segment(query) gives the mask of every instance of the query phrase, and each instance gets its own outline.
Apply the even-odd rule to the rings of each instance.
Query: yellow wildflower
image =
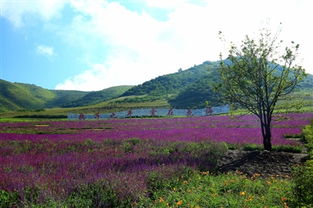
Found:
[[[242,191],[241,193],[240,191],[240,196],[245,196],[246,194],[246,192]]]
[[[289,208],[289,207],[286,202],[282,203],[284,204],[284,208]]]
[[[183,203],[183,201],[181,200],[177,202],[176,205],[182,205]]]
[[[246,199],[247,203],[248,201],[252,201],[254,198],[254,196],[250,196]]]

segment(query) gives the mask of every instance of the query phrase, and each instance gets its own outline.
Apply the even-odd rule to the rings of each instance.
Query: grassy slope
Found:
[[[92,92],[73,91],[67,90],[51,90],[45,89],[35,85],[19,83],[12,83],[4,80],[0,80],[0,112],[13,111],[37,110],[46,108],[65,107],[76,107],[80,106],[89,105],[102,102],[119,96],[127,90],[131,88],[131,86],[119,86],[106,89],[100,91]]]
[[[211,70],[215,65],[217,63],[205,62],[203,64],[196,66],[190,68],[190,69],[179,72],[158,77],[149,81],[145,82],[142,84],[132,88],[124,93],[123,96],[136,95],[144,95],[163,96],[166,94],[177,94],[183,90],[190,86],[204,77],[207,77],[212,74],[213,71]]]
[[[46,103],[46,107],[48,108],[59,107],[63,107],[68,104],[76,100],[80,99],[89,93],[89,92],[76,91],[72,90],[50,90],[56,95],[55,99],[51,100],[50,102]]]
[[[219,62],[204,62],[204,63],[186,70],[179,72],[158,77],[132,88],[124,93],[123,95],[140,95],[143,97],[139,97],[130,99],[125,99],[124,102],[153,101],[161,98],[167,100],[173,107],[180,108],[198,108],[205,107],[205,102],[208,101],[208,104],[212,106],[220,105],[224,102],[222,99],[218,99],[218,96],[212,89],[219,79],[219,75],[217,70],[219,66]],[[300,90],[309,91],[309,90],[313,91],[313,75],[308,75],[299,85],[296,89]]]
[[[60,114],[65,115],[69,112],[109,112],[123,110],[131,108],[150,107],[162,107],[171,105],[177,108],[200,108],[205,106],[205,101],[209,101],[210,105],[216,106],[222,103],[212,91],[212,85],[218,80],[218,76],[217,72],[218,62],[205,62],[202,64],[183,71],[159,77],[132,88],[129,86],[124,86],[109,88],[104,90],[93,92],[68,91],[56,90],[48,90],[33,85],[12,83],[0,80],[1,91],[0,92],[0,112],[9,110],[16,111],[26,109],[33,110],[47,107],[56,109],[48,109],[42,112],[37,112],[40,114],[55,115]],[[300,91],[294,93],[287,98],[279,103],[279,109],[296,110],[299,106],[303,106],[302,110],[308,111],[312,111],[313,97],[312,93],[313,87],[313,75],[309,75],[299,86]],[[12,115],[15,113],[6,113],[2,115]],[[56,108],[54,107],[63,107],[66,106],[66,109]],[[18,115],[27,113],[21,111]],[[34,112],[29,112],[26,114],[34,114]],[[123,94],[119,99],[115,98]],[[85,106],[81,108],[78,106]]]
[[[126,97],[118,98],[92,105],[79,107],[63,108],[52,108],[39,111],[32,111],[28,110],[20,111],[11,111],[0,113],[0,116],[4,122],[8,120],[6,119],[21,116],[29,117],[40,116],[47,116],[48,119],[50,115],[51,116],[61,115],[65,116],[69,113],[96,113],[98,112],[102,113],[115,112],[132,109],[139,108],[165,107],[169,107],[168,101],[160,99],[155,101],[143,102],[121,102],[121,100],[138,97],[136,96],[130,96]],[[19,118],[15,120],[20,120]]]
[[[79,99],[75,100],[76,101],[67,104],[66,107],[74,107],[91,105],[95,104],[112,99],[117,97],[121,95],[126,91],[133,87],[134,86],[115,86],[117,87],[112,87],[99,91],[97,91],[91,92],[87,94]]]
[[[122,100],[140,99],[140,96],[130,96],[113,99],[108,101],[93,105],[80,107],[66,108],[54,108],[48,109],[41,111],[24,111],[10,112],[0,113],[0,117],[2,118],[2,121],[8,121],[8,118],[12,118],[18,116],[27,116],[31,117],[35,115],[48,116],[62,115],[65,116],[69,113],[94,113],[98,112],[102,113],[115,112],[131,109],[140,108],[163,107],[170,107],[170,105],[166,99],[161,99],[153,101],[139,102],[125,102]],[[288,97],[283,100],[279,101],[276,112],[313,112],[313,97],[312,93],[308,92],[295,92]],[[238,109],[236,110],[232,110],[230,114],[244,114],[249,113],[243,109]],[[14,119],[12,121],[18,121],[21,119]]]
[[[51,99],[53,99],[54,95],[47,90],[44,89],[39,87],[36,87],[32,85],[28,85],[15,83],[11,83],[3,80],[0,80],[1,89],[0,100],[0,110],[19,110],[25,108],[34,109],[43,108],[44,106],[45,101],[47,101]],[[33,89],[36,88],[36,90]]]

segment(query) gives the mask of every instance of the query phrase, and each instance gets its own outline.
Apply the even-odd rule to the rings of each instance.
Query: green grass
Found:
[[[159,181],[152,183],[150,189],[156,191],[150,192],[151,198],[144,197],[137,203],[137,207],[155,207],[159,208],[172,207],[190,207],[197,208],[204,207],[208,208],[225,207],[258,207],[262,208],[267,207],[284,207],[293,204],[294,202],[292,191],[292,183],[289,179],[271,178],[261,178],[257,175],[251,178],[248,178],[242,175],[232,174],[212,175],[207,172],[191,171],[186,174],[168,181]],[[153,186],[161,187],[159,189],[155,190]]]
[[[275,145],[272,147],[272,151],[277,152],[284,152],[297,153],[301,153],[303,149],[303,146],[301,145],[294,146],[290,145]],[[240,147],[245,151],[261,151],[265,148],[261,145],[253,144],[246,144],[242,146],[244,147]]]
[[[303,139],[306,143],[306,146],[308,150],[309,154],[309,158],[305,163],[305,164],[296,168],[295,167],[293,181],[295,183],[294,190],[294,194],[299,207],[309,207],[307,208],[313,207],[313,185],[312,187],[313,181],[313,128],[313,120],[312,120],[310,125],[308,125],[304,128],[303,133]]]
[[[52,108],[44,109],[39,111],[29,110],[11,111],[0,113],[0,118],[4,119],[20,117],[27,118],[41,117],[41,119],[47,118],[48,120],[52,116],[67,116],[68,113],[86,113],[90,114],[99,112],[102,113],[106,113],[117,112],[132,109],[142,108],[163,107],[170,107],[166,100],[162,99],[162,100],[149,101],[145,102],[132,102],[128,103],[126,102],[120,103],[115,101],[121,100],[121,98],[117,98],[119,99],[115,99],[97,104],[82,107],[62,108]]]
[[[111,87],[103,90],[91,92],[81,98],[65,104],[66,108],[67,107],[88,106],[89,105],[100,103],[104,101],[105,101],[118,97],[124,93],[124,92],[133,87],[134,86],[117,86],[115,87]]]
[[[296,204],[293,193],[293,183],[290,179],[273,178],[263,178],[258,175],[254,175],[251,179],[239,174],[229,174],[213,175],[207,172],[202,172],[189,169],[185,169],[180,173],[169,179],[164,180],[161,173],[155,172],[151,172],[148,180],[148,191],[140,197],[138,201],[126,200],[120,200],[117,195],[104,181],[100,181],[93,184],[84,185],[72,192],[66,199],[60,200],[52,199],[42,203],[36,202],[36,190],[29,190],[24,193],[30,195],[28,200],[23,203],[28,207],[61,207],[65,208],[76,207],[101,207],[106,204],[110,207],[149,207],[154,208],[177,207],[206,208],[229,207],[252,207],[256,208],[273,207],[296,207]],[[20,204],[16,194],[13,192],[0,191],[1,207],[8,207]]]

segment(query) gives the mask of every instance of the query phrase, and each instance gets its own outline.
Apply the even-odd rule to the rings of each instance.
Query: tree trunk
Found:
[[[272,151],[271,136],[271,116],[267,116],[267,114],[263,114],[260,120],[261,120],[261,129],[263,138],[263,142],[264,150]]]
[[[265,150],[271,151],[272,150],[271,137],[271,126],[270,122],[265,124],[264,125],[262,129],[263,140],[264,150]]]

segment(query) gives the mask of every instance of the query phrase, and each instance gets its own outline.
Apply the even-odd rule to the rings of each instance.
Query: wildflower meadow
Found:
[[[288,207],[292,193],[292,184],[288,179],[255,177],[251,178],[235,173],[215,175],[218,160],[229,149],[240,148],[246,145],[262,145],[262,138],[257,118],[252,115],[232,116],[225,115],[219,116],[168,118],[119,119],[84,121],[42,121],[10,123],[0,123],[0,207],[224,207],[228,204],[232,207]],[[288,114],[276,114],[273,119],[273,146],[280,146],[301,147],[300,137],[304,126],[308,125],[313,117],[313,113],[290,113]]]

